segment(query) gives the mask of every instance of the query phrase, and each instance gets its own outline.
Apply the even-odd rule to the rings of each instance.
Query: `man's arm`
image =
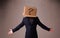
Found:
[[[10,31],[9,30],[8,35],[10,35],[17,31],[22,27],[24,26],[24,22],[23,20],[20,24],[13,29],[9,29]]]
[[[13,29],[12,28],[13,34],[16,30],[17,31],[22,27],[24,26],[24,22],[22,21],[18,26]]]
[[[37,20],[36,18],[37,22],[37,24],[44,29],[48,31],[50,31],[50,28],[49,28],[40,22],[39,18],[37,16]]]

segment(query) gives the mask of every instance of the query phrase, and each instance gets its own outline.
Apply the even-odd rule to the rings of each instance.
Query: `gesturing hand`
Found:
[[[54,31],[51,27],[50,32],[54,32]]]
[[[9,29],[8,35],[12,35],[13,33],[12,29]]]

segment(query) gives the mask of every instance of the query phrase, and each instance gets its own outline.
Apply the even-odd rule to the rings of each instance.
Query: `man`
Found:
[[[38,38],[37,32],[36,28],[37,24],[44,29],[48,31],[54,31],[50,28],[49,28],[40,22],[39,18],[36,16],[37,10],[37,8],[28,6],[26,6],[24,7],[24,11],[23,15],[24,17],[22,21],[16,28],[12,29],[10,29],[10,31],[8,33],[9,35],[12,34],[17,31],[22,27],[25,25],[26,29],[26,33],[25,38]]]

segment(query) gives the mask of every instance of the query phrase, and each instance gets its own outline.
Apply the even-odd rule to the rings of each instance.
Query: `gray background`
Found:
[[[10,28],[15,28],[20,22],[21,24],[21,22],[23,18],[23,14],[22,16],[23,11],[23,7],[26,5],[33,6],[37,7],[38,11],[37,10],[37,15],[41,21],[42,23],[51,28],[53,28],[54,32],[49,32],[42,29],[41,27],[37,26],[38,37],[41,38],[60,38],[60,5],[59,1],[47,0],[4,0],[6,1],[3,0],[0,4],[0,38],[24,38],[25,36],[25,29],[26,31],[25,26],[20,29],[20,30],[16,32],[12,35],[8,35],[8,32]]]

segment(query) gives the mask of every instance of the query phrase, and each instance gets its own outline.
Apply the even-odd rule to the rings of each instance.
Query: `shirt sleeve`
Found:
[[[24,22],[23,20],[20,24],[13,29],[12,28],[13,33],[19,30],[20,28],[24,26]]]
[[[48,31],[50,31],[50,28],[49,28],[40,22],[39,18],[37,16],[37,24],[42,28]]]

